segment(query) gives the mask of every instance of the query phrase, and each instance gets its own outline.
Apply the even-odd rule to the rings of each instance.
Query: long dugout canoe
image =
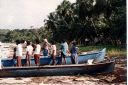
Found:
[[[3,67],[0,71],[0,77],[34,77],[39,76],[37,77],[44,76],[51,76],[66,75],[70,75],[85,74],[90,74],[105,73],[109,73],[113,71],[115,66],[115,61],[103,61],[105,62],[98,63],[94,63],[90,65],[88,64],[78,64],[62,65],[48,65],[40,66],[20,67]]]
[[[98,62],[103,61],[106,53],[106,48],[103,49],[98,51],[97,51],[85,54],[80,54],[78,57],[78,63],[80,64],[85,63],[89,60],[87,59],[94,59],[95,62]],[[10,67],[15,66],[17,62],[16,63],[16,59],[10,59],[6,58],[8,59],[3,59],[1,60],[3,68],[4,67]],[[40,58],[40,65],[50,65],[52,62],[52,58],[49,56],[44,56],[46,57],[42,56]],[[66,64],[72,64],[71,57],[72,56],[67,56],[66,59]],[[60,57],[56,57],[56,63],[57,65],[61,64],[62,58]],[[35,59],[31,58],[31,65],[34,66],[35,65],[34,60]],[[26,59],[22,59],[22,65],[24,66],[26,63]]]

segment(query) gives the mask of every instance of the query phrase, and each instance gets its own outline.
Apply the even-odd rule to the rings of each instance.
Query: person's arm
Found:
[[[26,55],[27,58],[29,56],[29,52],[27,50]]]
[[[55,50],[53,50],[52,55],[55,56]]]
[[[72,46],[70,49],[70,53],[72,53]]]
[[[51,46],[51,45],[48,41],[47,43],[50,48]]]
[[[16,46],[14,49],[13,59],[16,59]]]
[[[79,53],[79,48],[76,46],[75,48],[77,53]]]

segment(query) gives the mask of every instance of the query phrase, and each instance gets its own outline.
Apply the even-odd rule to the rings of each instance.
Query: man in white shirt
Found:
[[[40,56],[41,46],[38,44],[40,43],[39,40],[36,40],[36,47],[34,51],[34,58],[36,66],[40,65]]]
[[[27,42],[26,55],[26,64],[30,66],[31,63],[30,58],[31,57],[33,52],[33,48],[30,43],[30,41],[27,41]]]
[[[16,46],[17,44],[16,49],[16,53],[17,65],[18,67],[22,66],[21,60],[23,48],[22,47],[20,40],[16,40]]]
[[[53,60],[52,65],[55,65],[56,63],[56,48],[55,41],[52,41],[51,44],[52,44],[51,47],[51,56]]]

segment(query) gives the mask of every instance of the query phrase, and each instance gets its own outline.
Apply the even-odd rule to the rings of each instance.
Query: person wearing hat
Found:
[[[42,49],[43,47],[43,56],[48,56],[49,50],[49,49],[51,46],[51,44],[46,40],[48,39],[44,39],[44,43]]]
[[[78,51],[77,53],[78,49],[78,47],[76,47],[76,42],[74,40],[72,43],[72,46],[70,50],[71,56],[72,65],[73,64],[78,64],[78,53],[77,55]]]

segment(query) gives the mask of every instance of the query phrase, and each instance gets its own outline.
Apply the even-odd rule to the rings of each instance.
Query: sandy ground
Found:
[[[73,84],[78,85],[126,85],[127,83],[126,84],[127,78],[127,74],[126,76],[127,72],[126,63],[127,62],[126,57],[120,57],[122,58],[117,58],[116,60],[116,64],[114,72],[108,74],[88,75],[84,74],[86,75],[82,75],[68,76],[52,76],[36,77],[29,77],[25,78],[23,77],[7,78],[0,78],[0,85],[75,85]]]

